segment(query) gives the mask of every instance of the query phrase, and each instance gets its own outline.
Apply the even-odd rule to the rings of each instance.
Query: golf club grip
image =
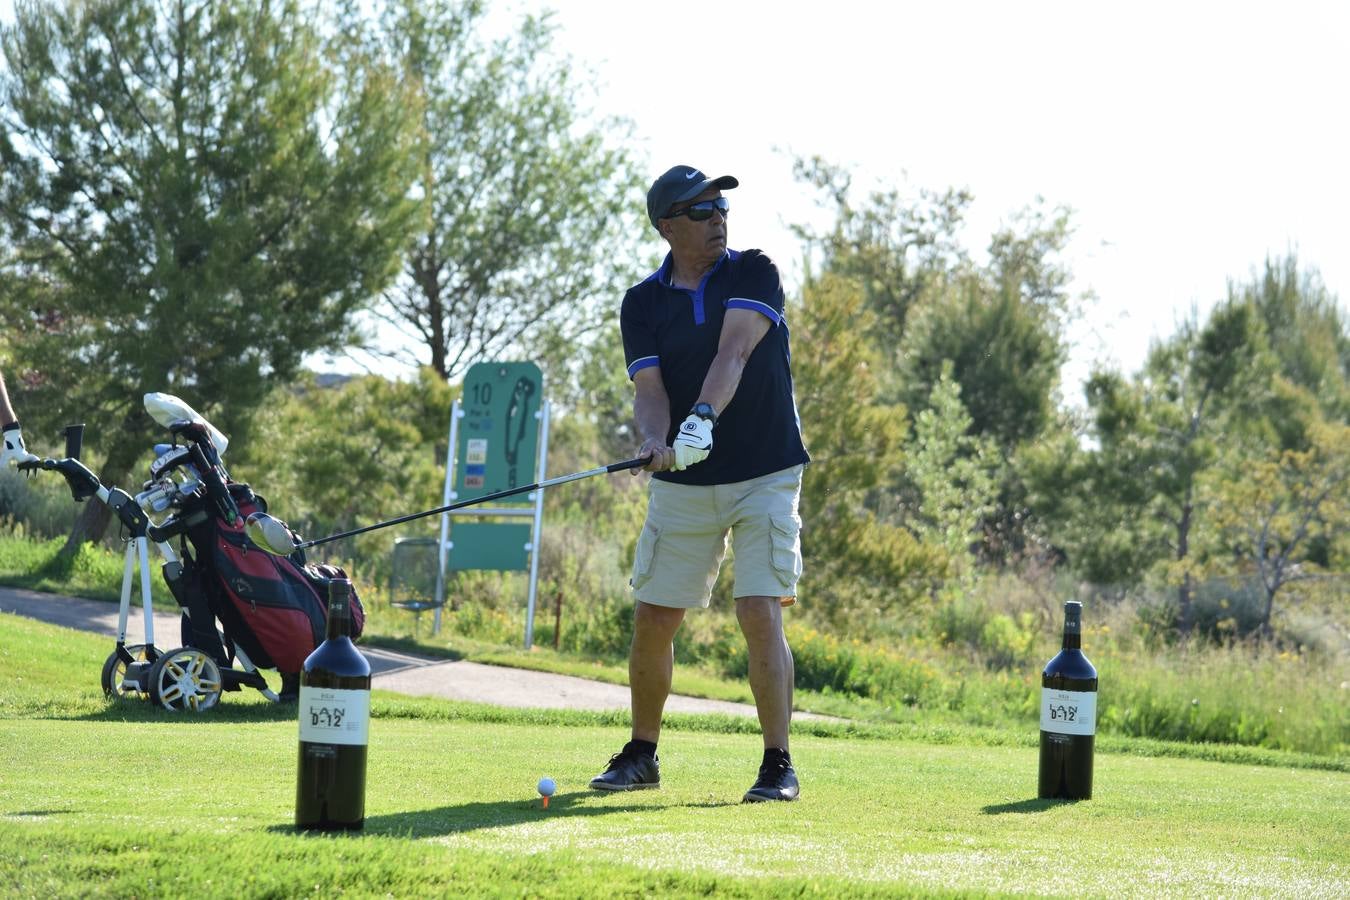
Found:
[[[299,543],[295,546],[296,550],[304,549],[406,522],[516,495],[589,477],[641,467],[649,461],[650,457],[638,457],[589,470],[542,481],[528,485],[497,492],[377,523],[345,532]]]

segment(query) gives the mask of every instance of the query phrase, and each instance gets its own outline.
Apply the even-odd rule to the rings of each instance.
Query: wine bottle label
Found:
[[[304,742],[363,746],[368,744],[370,694],[368,690],[347,690],[302,686],[299,695],[299,739]]]
[[[1042,731],[1074,735],[1095,735],[1096,692],[1082,692],[1043,688],[1041,702],[1041,716],[1040,727]]]

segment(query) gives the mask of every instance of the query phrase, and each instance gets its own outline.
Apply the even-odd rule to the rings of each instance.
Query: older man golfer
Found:
[[[783,628],[782,608],[794,598],[801,570],[799,498],[803,466],[808,460],[795,407],[783,289],[777,268],[761,250],[728,250],[727,229],[730,206],[723,192],[738,187],[734,176],[710,177],[690,166],[675,166],[656,179],[646,196],[649,221],[671,249],[659,269],[624,295],[621,311],[621,330],[629,375],[635,386],[634,414],[641,442],[638,456],[650,455],[651,484],[647,517],[637,544],[632,576],[636,607],[629,666],[633,723],[631,740],[589,784],[593,789],[615,791],[659,787],[657,744],[673,672],[673,639],[688,609],[707,607],[729,540],[734,554],[734,597],[738,622],[747,643],[750,681],[765,745],[758,775],[743,801],[797,800],[800,785],[788,749],[795,668]]]

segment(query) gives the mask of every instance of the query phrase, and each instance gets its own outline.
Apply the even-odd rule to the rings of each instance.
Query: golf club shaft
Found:
[[[448,512],[474,505],[489,502],[532,491],[604,474],[639,468],[650,462],[650,457],[638,457],[585,471],[556,477],[525,486],[509,489],[415,513],[317,539],[304,541],[296,545],[294,549],[303,549],[362,534],[371,531],[434,515]]]

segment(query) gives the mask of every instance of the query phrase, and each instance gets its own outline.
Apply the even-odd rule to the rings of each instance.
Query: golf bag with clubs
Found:
[[[338,566],[306,563],[302,550],[287,557],[274,556],[250,545],[243,529],[248,514],[267,511],[266,500],[245,484],[225,482],[224,486],[238,511],[231,522],[205,498],[198,498],[205,515],[193,515],[189,507],[184,510],[195,523],[188,527],[181,543],[185,578],[183,632],[183,643],[211,652],[217,659],[234,657],[237,648],[243,648],[256,667],[276,669],[282,675],[282,700],[298,690],[298,676],[308,655],[323,641],[326,629],[328,583],[334,578],[347,578],[347,573]],[[351,605],[354,639],[361,634],[365,613],[354,591]],[[216,632],[217,619],[223,630],[224,643]]]
[[[20,464],[21,471],[50,470],[63,474],[77,503],[96,497],[116,515],[127,537],[117,644],[102,668],[102,688],[108,695],[141,697],[169,709],[202,711],[213,707],[222,693],[252,686],[272,701],[294,699],[304,661],[325,637],[328,583],[347,574],[337,566],[307,564],[302,551],[280,556],[252,545],[244,531],[249,513],[264,513],[267,503],[247,485],[231,482],[220,459],[229,441],[189,406],[171,395],[152,393],[144,397],[146,410],[173,435],[173,443],[157,445],[149,479],[134,497],[119,488],[106,486],[79,459],[84,425],[69,426],[65,459],[39,459]],[[164,652],[154,645],[148,547],[153,543],[163,559],[161,574],[182,611],[182,647]],[[146,643],[127,644],[126,637],[136,559],[139,563]],[[364,610],[353,592],[351,609],[354,639],[364,625]],[[275,669],[281,676],[280,694],[271,690],[258,669]]]
[[[182,639],[185,645],[196,647],[229,664],[241,648],[256,667],[276,669],[282,676],[281,699],[286,700],[297,691],[304,660],[325,639],[328,585],[335,578],[349,577],[339,566],[307,563],[302,550],[282,558],[253,546],[243,530],[248,515],[267,511],[267,501],[245,484],[230,481],[209,430],[200,423],[176,428],[176,436],[188,442],[181,446],[158,446],[153,478],[180,461],[203,487],[181,501],[179,516],[185,526],[180,537],[183,566],[181,591],[169,585],[184,610]],[[364,609],[354,591],[351,598],[352,638],[358,638],[364,626]]]

